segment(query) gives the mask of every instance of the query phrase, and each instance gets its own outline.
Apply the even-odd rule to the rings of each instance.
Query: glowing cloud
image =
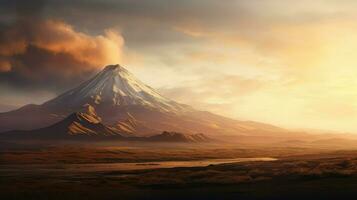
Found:
[[[48,20],[34,22],[36,24],[21,23],[17,23],[3,32],[0,36],[0,52],[1,60],[0,64],[1,68],[0,72],[7,72],[11,70],[11,72],[22,76],[26,78],[36,79],[48,75],[56,77],[66,76],[67,77],[76,76],[79,74],[95,70],[109,64],[121,62],[122,56],[122,50],[124,43],[123,37],[117,32],[113,30],[105,30],[103,35],[92,36],[82,32],[77,31],[70,25],[62,21]]]

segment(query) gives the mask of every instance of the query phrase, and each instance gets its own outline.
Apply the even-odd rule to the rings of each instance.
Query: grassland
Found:
[[[232,147],[205,146],[193,145],[176,147],[168,146],[124,145],[89,146],[67,145],[51,145],[38,148],[33,147],[10,149],[2,149],[0,155],[0,165],[55,164],[60,169],[62,163],[96,163],[161,161],[168,160],[195,160],[211,158],[266,157],[276,157],[278,161],[266,162],[251,162],[214,165],[203,167],[193,167],[162,169],[139,170],[86,171],[88,172],[45,170],[35,173],[28,171],[13,171],[2,168],[0,175],[0,198],[5,199],[340,199],[357,197],[357,150],[330,150],[295,148],[285,148],[245,149]]]

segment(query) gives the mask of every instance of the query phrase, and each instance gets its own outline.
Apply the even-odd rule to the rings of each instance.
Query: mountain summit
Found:
[[[104,69],[91,79],[85,82],[79,86],[63,94],[56,98],[45,103],[44,106],[54,109],[77,108],[85,104],[112,106],[118,107],[119,106],[123,107],[132,105],[137,106],[142,106],[165,112],[178,112],[186,110],[189,107],[181,105],[162,96],[153,89],[142,82],[124,68],[117,64],[118,65],[110,65],[105,67]]]
[[[9,131],[16,129],[24,130],[39,129],[37,128],[47,127],[65,120],[72,122],[76,125],[77,121],[69,120],[68,116],[79,116],[78,113],[83,113],[83,108],[87,109],[86,113],[91,113],[88,115],[80,115],[82,118],[81,130],[90,125],[101,126],[115,127],[116,133],[120,133],[138,136],[148,136],[157,134],[166,131],[178,132],[190,134],[203,133],[210,135],[219,135],[223,134],[232,135],[246,135],[280,132],[284,130],[277,127],[261,123],[249,121],[239,121],[227,118],[208,112],[202,111],[198,111],[187,105],[181,104],[167,98],[161,95],[152,88],[143,83],[139,80],[127,70],[119,65],[109,65],[89,80],[53,99],[48,101],[41,105],[27,105],[19,109],[10,112],[0,113],[0,132]],[[93,118],[98,121],[95,124]]]

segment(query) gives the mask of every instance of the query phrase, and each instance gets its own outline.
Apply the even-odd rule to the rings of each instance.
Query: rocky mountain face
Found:
[[[120,107],[137,106],[141,106],[149,109],[153,109],[162,112],[167,112],[178,113],[189,110],[189,107],[181,104],[179,104],[162,96],[153,89],[143,83],[135,77],[124,68],[119,65],[110,65],[106,67],[93,78],[85,82],[78,87],[71,90],[41,105],[51,110],[57,110],[62,111],[68,109],[73,109],[75,110],[85,104],[93,105],[99,108],[106,107],[112,107],[116,108]]]
[[[163,133],[149,137],[148,139],[149,141],[164,142],[179,142],[188,143],[186,142],[193,143],[198,143],[209,142],[213,140],[201,133],[193,134],[186,134],[175,132],[170,132],[164,131]]]
[[[48,101],[41,105],[27,105],[19,109],[10,112],[0,113],[0,132],[15,130],[31,130],[45,127],[49,128],[55,126],[58,130],[65,128],[64,132],[70,135],[79,135],[83,134],[92,135],[98,134],[107,135],[117,135],[126,136],[130,135],[141,136],[151,136],[166,131],[180,132],[190,134],[202,133],[213,136],[226,135],[246,135],[280,133],[284,132],[283,129],[267,124],[249,121],[238,121],[203,111],[198,111],[187,105],[181,104],[167,98],[161,95],[152,88],[143,83],[124,68],[119,65],[109,65],[92,78],[75,88],[64,93],[53,99]]]

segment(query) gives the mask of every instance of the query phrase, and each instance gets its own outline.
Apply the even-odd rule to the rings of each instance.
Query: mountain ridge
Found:
[[[135,135],[131,132],[121,127],[104,125],[101,121],[101,118],[97,116],[95,109],[87,103],[80,112],[72,113],[64,119],[48,127],[26,131],[12,131],[0,134],[0,138],[4,139],[31,140],[73,140],[80,141],[87,140],[104,141],[108,140],[129,141],[152,142],[169,142],[192,143],[212,142],[213,140],[201,133],[195,134],[186,134],[182,133],[165,131],[160,134],[155,133],[154,135],[148,137]],[[131,117],[130,121],[132,126],[135,127],[136,123],[134,117]]]
[[[119,65],[108,65],[100,72],[92,78],[73,89],[51,100],[44,103],[43,106],[52,109],[58,109],[62,109],[66,107],[78,107],[86,103],[94,105],[106,104],[112,106],[120,106],[139,105],[149,107],[153,107],[161,111],[174,112],[182,111],[188,109],[188,107],[177,103],[164,97],[150,87],[143,83],[124,68]]]
[[[109,65],[93,77],[73,89],[67,91],[55,98],[48,101],[41,105],[26,105],[14,111],[4,113],[0,113],[0,132],[10,131],[15,129],[28,130],[41,128],[49,126],[61,121],[73,113],[80,112],[85,104],[89,108],[96,111],[95,115],[100,119],[100,123],[111,127],[115,127],[123,133],[144,136],[148,136],[156,134],[163,131],[168,131],[181,132],[189,134],[201,133],[218,136],[223,134],[232,135],[245,135],[281,133],[286,130],[272,125],[257,122],[247,121],[240,121],[221,116],[205,111],[199,111],[194,109],[190,106],[178,103],[161,95],[152,88],[146,85],[139,80],[127,70],[119,65]]]

